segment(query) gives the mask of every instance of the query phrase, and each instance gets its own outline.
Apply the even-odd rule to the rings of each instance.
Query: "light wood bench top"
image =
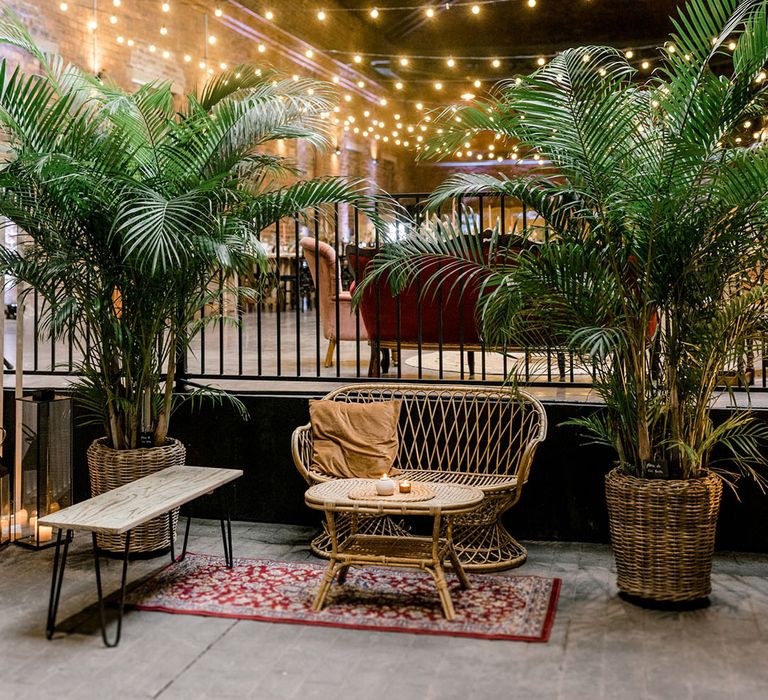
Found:
[[[64,530],[88,531],[107,534],[121,534],[160,515],[164,514],[242,476],[243,470],[188,466],[174,466],[155,473],[82,502],[48,515],[38,521],[38,525],[51,526]]]

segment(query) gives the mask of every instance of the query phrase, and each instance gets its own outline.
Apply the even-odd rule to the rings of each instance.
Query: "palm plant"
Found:
[[[694,478],[708,465],[715,445],[725,446],[731,463],[757,477],[754,467],[765,461],[759,447],[767,429],[746,412],[735,412],[717,426],[709,417],[714,394],[728,370],[743,368],[746,353],[765,326],[764,269],[768,206],[768,153],[763,136],[742,138],[745,121],[758,123],[766,104],[768,29],[767,0],[689,0],[674,21],[675,33],[662,51],[657,71],[643,84],[620,50],[592,45],[563,51],[532,75],[502,84],[491,98],[445,110],[434,122],[443,129],[422,151],[422,157],[444,158],[480,132],[499,134],[523,154],[540,154],[544,166],[516,176],[468,174],[451,175],[430,197],[433,210],[460,195],[495,194],[517,199],[539,214],[550,234],[546,242],[513,255],[499,254],[486,264],[466,235],[437,219],[424,230],[385,247],[375,262],[375,274],[388,276],[397,290],[410,283],[419,272],[435,272],[435,261],[460,267],[464,283],[484,286],[477,312],[488,344],[530,346],[532,334],[546,334],[546,343],[570,347],[588,371],[594,372],[594,387],[607,405],[605,413],[578,421],[596,441],[612,446],[625,473],[643,477],[659,467],[671,478]],[[440,285],[439,270],[429,284]]]
[[[291,80],[247,64],[217,75],[178,105],[169,82],[145,84],[132,93],[88,75],[59,57],[43,54],[19,20],[6,7],[0,14],[0,41],[23,49],[39,62],[40,74],[29,74],[0,62],[0,124],[10,152],[0,168],[0,214],[23,231],[17,250],[0,247],[0,264],[4,273],[38,291],[44,302],[44,327],[55,338],[69,336],[82,355],[80,399],[103,426],[113,449],[135,448],[150,435],[153,446],[166,444],[169,419],[176,404],[173,392],[177,359],[185,354],[194,336],[208,323],[226,321],[216,312],[197,318],[200,307],[217,302],[227,289],[242,295],[258,293],[227,282],[245,274],[269,278],[259,232],[284,217],[339,201],[358,206],[377,224],[381,203],[368,194],[368,183],[358,179],[321,178],[280,186],[281,177],[296,172],[290,162],[264,149],[271,140],[300,139],[321,148],[329,143],[329,118],[337,99],[331,85],[312,80]]]

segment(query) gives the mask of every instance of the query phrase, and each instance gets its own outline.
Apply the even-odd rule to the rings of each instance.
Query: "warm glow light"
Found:
[[[421,111],[423,108],[423,104],[419,102],[417,103],[416,103],[415,107],[417,111]]]
[[[479,5],[473,5],[471,8],[471,12],[476,15],[477,15],[480,13],[480,9]]]
[[[645,70],[649,69],[650,65],[650,62],[648,61],[644,61],[641,63],[641,67],[644,71]]]
[[[492,66],[495,68],[499,68],[501,64],[500,60],[498,59],[494,59],[492,62]]]
[[[274,18],[274,14],[271,10],[267,10],[265,13],[265,18],[270,21],[272,21]]]
[[[634,56],[634,52],[631,50],[626,50],[624,56],[628,59],[632,59]]]
[[[360,88],[364,88],[365,86],[365,82],[361,80],[357,82],[357,86]]]
[[[382,98],[378,101],[381,106],[385,106],[387,105],[387,101],[386,98]],[[382,124],[383,126],[383,123]]]
[[[482,83],[481,82],[480,80],[475,80],[473,83],[474,87],[476,88],[480,88]]]
[[[332,78],[332,82],[336,83],[334,84],[338,84],[340,83],[340,79],[339,76],[335,75]]]
[[[221,8],[220,7],[216,7],[214,11],[215,16],[217,17],[221,17],[223,14],[223,12]]]
[[[121,5],[121,0],[113,0],[113,6],[116,7],[120,7]]]
[[[358,54],[354,56],[353,61],[358,64],[362,63],[362,56]]]
[[[537,0],[527,0],[527,4],[529,8],[533,8],[536,6],[537,2]]]
[[[184,57],[184,61],[188,63],[191,62],[192,58],[191,55],[187,54],[185,54]]]
[[[223,62],[222,61],[219,65],[220,69],[222,70],[226,70],[228,66],[227,63]]]
[[[167,35],[168,31],[168,29],[164,26],[163,25],[160,29],[160,34],[164,36]]]
[[[326,13],[322,10],[317,13],[317,19],[320,21],[325,21],[326,17]]]
[[[402,82],[399,81],[395,83],[395,88],[398,90],[402,90],[403,88],[404,87]]]
[[[676,47],[674,44],[670,43],[667,47],[667,51],[671,54],[674,54],[676,51]],[[734,43],[734,47],[735,49],[735,45]]]
[[[544,66],[546,62],[545,58],[543,57],[539,57],[537,60],[537,65],[542,66]]]
[[[264,53],[266,50],[266,46],[263,44],[259,44],[258,49],[259,53]]]
[[[127,42],[127,44],[129,47],[133,47],[135,42],[132,39],[128,39]]]
[[[352,98],[353,97],[349,94],[347,94],[344,96],[344,100],[347,102],[351,102]]]
[[[582,61],[586,63],[588,63],[591,59],[591,55],[589,54],[583,54],[582,57]]]
[[[205,69],[206,67],[206,65],[205,61],[200,61],[199,64],[199,68],[201,69]]]
[[[149,50],[151,53],[155,53],[156,51],[156,47],[155,45],[151,45],[149,46]]]
[[[441,90],[443,86],[441,82],[440,83],[439,81],[434,83],[434,89],[439,91],[440,90]]]
[[[735,50],[737,46],[736,42],[732,41],[728,43],[728,46],[729,50],[733,51]]]
[[[162,4],[161,8],[163,12],[170,12],[170,4],[166,2]]]
[[[305,53],[306,57],[308,58],[312,58],[314,54],[315,53],[311,50],[313,49],[307,49]]]
[[[449,67],[453,68],[456,64],[455,60],[452,58],[448,58],[446,62],[448,66]]]
[[[435,14],[435,12],[433,8],[427,8],[426,11],[426,16],[429,18],[433,18]]]
[[[471,100],[476,96],[472,93],[466,92],[468,93],[463,93],[461,96],[462,99],[467,101]],[[460,120],[457,116],[457,121],[461,121]]]
[[[125,40],[123,36],[118,36],[116,39],[116,40],[118,44],[122,44],[126,41]]]
[[[168,50],[164,50],[162,53],[162,55],[164,59],[168,59],[170,57],[170,53]]]
[[[370,16],[375,19],[376,18],[379,16],[379,10],[376,8],[374,8],[370,10]]]
[[[61,2],[59,6],[59,8],[62,12],[66,12],[68,9],[68,3],[64,2]]]
[[[208,38],[208,43],[212,45],[216,43],[217,39],[215,35],[210,35]]]
[[[88,22],[87,26],[90,31],[95,31],[98,27],[97,23],[93,20],[92,20]]]

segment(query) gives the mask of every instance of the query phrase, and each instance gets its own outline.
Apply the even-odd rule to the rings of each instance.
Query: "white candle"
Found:
[[[15,524],[18,526],[23,526],[27,524],[28,520],[28,513],[26,509],[22,509],[15,512]]]
[[[32,516],[30,517],[29,518],[29,525],[30,529],[34,532],[36,532],[37,528],[37,518],[36,516]]]
[[[52,538],[52,534],[53,528],[49,526],[39,526],[36,531],[37,537],[37,541],[42,542],[49,542]]]
[[[382,477],[375,482],[376,491],[378,495],[393,495],[395,491],[395,484],[393,480],[385,473]]]

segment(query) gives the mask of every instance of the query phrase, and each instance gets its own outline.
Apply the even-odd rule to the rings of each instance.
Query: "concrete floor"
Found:
[[[46,641],[44,631],[52,551],[32,552],[11,546],[0,552],[0,698],[43,698],[253,698],[260,700],[295,698],[402,700],[434,698],[607,699],[760,699],[768,694],[768,556],[718,554],[714,565],[712,604],[708,609],[682,613],[643,610],[617,598],[610,548],[585,544],[529,543],[530,559],[520,572],[556,576],[564,582],[551,638],[547,645],[348,630],[131,611],[127,615],[119,648],[103,648],[92,606],[84,615],[75,615],[96,601],[89,537],[78,535],[71,551],[59,619],[66,628],[77,624],[77,631]],[[235,555],[302,561],[310,557],[306,544],[310,529],[277,525],[235,523],[234,538]],[[194,521],[190,541],[190,551],[220,553],[219,533],[216,522]],[[165,561],[134,562],[129,573],[133,581],[164,565]],[[119,564],[111,560],[105,568],[107,591],[119,585]]]

